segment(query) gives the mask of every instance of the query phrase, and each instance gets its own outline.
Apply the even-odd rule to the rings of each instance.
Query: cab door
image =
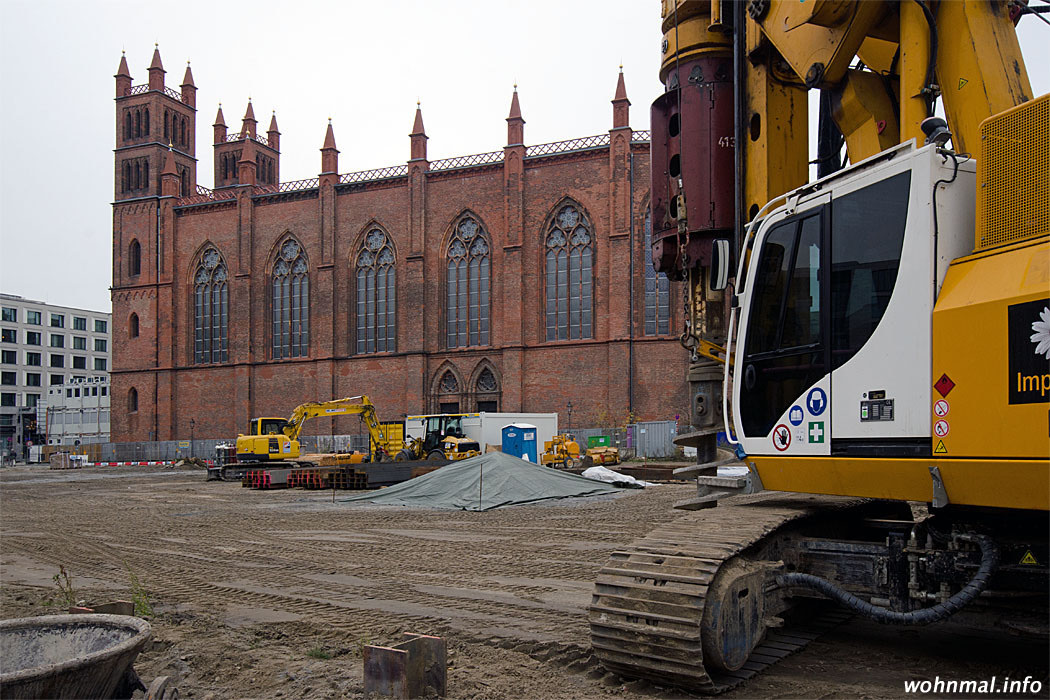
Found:
[[[829,454],[830,413],[826,411],[831,393],[826,338],[826,277],[824,256],[829,215],[827,204],[823,204],[771,224],[759,241],[756,261],[749,272],[750,302],[741,319],[742,330],[735,374],[735,407],[745,451],[750,454]]]

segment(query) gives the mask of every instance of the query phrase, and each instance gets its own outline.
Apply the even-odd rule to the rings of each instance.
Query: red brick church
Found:
[[[588,426],[633,415],[638,420],[668,419],[686,400],[685,353],[676,339],[682,325],[679,290],[651,268],[648,204],[649,158],[648,132],[632,131],[622,72],[612,102],[612,127],[606,134],[527,147],[517,93],[513,93],[503,150],[430,162],[422,114],[417,107],[407,163],[373,171],[341,173],[333,125],[328,123],[316,179],[280,181],[280,136],[275,115],[261,133],[250,100],[239,128],[228,128],[220,106],[213,125],[214,189],[198,185],[195,84],[188,66],[178,91],[167,86],[159,51],[155,51],[145,84],[136,85],[122,56],[116,78],[115,200],[113,207],[113,304],[112,439],[124,441],[225,437],[244,431],[251,415],[287,415],[298,403],[361,394],[372,396],[384,421],[422,412],[491,410],[560,413],[563,427],[571,401],[573,427]],[[357,432],[356,417],[314,421],[307,430],[324,434]]]

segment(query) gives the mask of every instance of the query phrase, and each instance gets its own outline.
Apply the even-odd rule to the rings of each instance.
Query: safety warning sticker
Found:
[[[939,440],[934,450],[934,453],[939,454],[947,454],[947,450],[943,440]]]
[[[785,451],[789,446],[791,442],[791,434],[787,426],[783,424],[777,425],[772,434],[772,439],[774,447],[779,451]]]
[[[1020,564],[1027,565],[1038,565],[1038,560],[1034,556],[1031,550],[1028,550],[1025,554],[1020,560]]]
[[[950,408],[949,404],[946,400],[942,399],[935,402],[934,407],[934,414],[939,417],[945,417],[949,412]]]
[[[947,374],[943,374],[934,385],[934,387],[942,397],[946,397],[956,385],[948,376]]]
[[[942,438],[948,435],[949,431],[949,423],[945,420],[938,420],[934,425],[934,432],[936,436]]]

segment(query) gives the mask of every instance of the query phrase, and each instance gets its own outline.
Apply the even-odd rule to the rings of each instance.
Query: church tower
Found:
[[[159,195],[161,170],[170,144],[175,155],[175,166],[180,178],[180,197],[195,193],[196,181],[195,134],[195,106],[196,88],[188,63],[180,92],[165,86],[165,73],[158,48],[155,48],[146,84],[133,85],[126,58],[122,56],[116,76],[116,103],[115,200],[119,201]]]
[[[175,355],[170,340],[175,322],[173,263],[175,237],[174,206],[178,198],[196,194],[195,119],[196,88],[188,63],[178,92],[167,86],[159,49],[155,48],[145,84],[134,85],[125,56],[121,58],[116,76],[116,142],[114,167],[112,317],[111,432],[136,440],[170,439],[172,429],[169,418]]]

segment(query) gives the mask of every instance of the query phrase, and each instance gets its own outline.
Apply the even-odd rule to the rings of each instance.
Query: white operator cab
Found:
[[[963,156],[949,156],[931,146],[918,148],[911,141],[787,194],[785,204],[769,212],[758,229],[737,304],[740,319],[733,349],[732,421],[744,451],[751,455],[875,457],[917,457],[929,454],[933,306],[950,261],[973,251],[975,211],[975,163]]]

